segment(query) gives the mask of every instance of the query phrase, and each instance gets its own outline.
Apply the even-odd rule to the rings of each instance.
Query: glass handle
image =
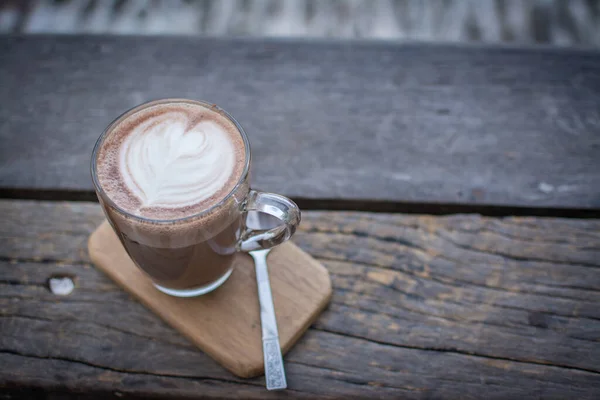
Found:
[[[290,238],[294,233],[301,219],[301,214],[297,205],[287,197],[271,193],[250,190],[245,205],[244,211],[247,217],[244,220],[242,232],[238,245],[238,249],[245,252],[262,249],[267,249],[282,243]],[[267,214],[278,219],[281,223],[274,227],[270,226],[266,227],[259,221],[261,218],[259,213]],[[254,217],[255,221],[249,221],[251,216]]]

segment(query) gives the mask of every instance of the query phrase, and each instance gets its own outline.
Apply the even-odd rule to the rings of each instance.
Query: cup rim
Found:
[[[107,204],[128,218],[142,222],[156,224],[170,224],[189,221],[208,214],[222,206],[226,202],[234,195],[246,180],[249,172],[251,157],[249,141],[245,132],[237,120],[228,112],[215,104],[200,100],[195,100],[180,98],[163,98],[148,101],[133,107],[124,112],[114,119],[105,129],[95,143],[92,153],[90,169],[91,169],[92,180],[97,193],[103,202]],[[176,104],[178,103],[196,104],[219,113],[231,121],[235,126],[241,136],[244,143],[245,155],[244,168],[238,181],[228,194],[222,198],[219,202],[197,213],[185,217],[168,219],[156,219],[139,216],[125,210],[114,202],[103,189],[99,181],[97,173],[97,157],[99,150],[107,136],[117,124],[121,122],[126,118],[144,109],[160,104]]]

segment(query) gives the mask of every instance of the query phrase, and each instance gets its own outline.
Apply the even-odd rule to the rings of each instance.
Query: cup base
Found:
[[[203,295],[213,291],[223,284],[230,276],[233,271],[233,266],[221,277],[215,281],[209,284],[194,288],[188,289],[172,289],[164,287],[154,283],[154,286],[160,291],[166,294],[177,297],[194,297]]]

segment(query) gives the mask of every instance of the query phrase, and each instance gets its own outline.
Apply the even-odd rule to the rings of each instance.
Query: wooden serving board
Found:
[[[187,337],[201,349],[235,375],[246,378],[262,374],[264,370],[258,296],[253,260],[246,254],[239,254],[234,263],[234,271],[226,283],[213,292],[196,298],[177,298],[159,292],[152,284],[149,278],[131,261],[108,222],[104,221],[89,238],[88,246],[90,257],[94,264],[169,324]],[[281,345],[284,353],[288,351],[326,306],[332,294],[331,281],[327,270],[312,257],[292,243],[287,242],[274,249],[268,257],[270,279]]]

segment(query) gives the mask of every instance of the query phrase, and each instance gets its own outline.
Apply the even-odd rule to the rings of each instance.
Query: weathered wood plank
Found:
[[[354,0],[328,1],[295,0],[285,5],[279,1],[267,2],[260,0],[234,0],[224,5],[217,1],[183,1],[170,4],[167,10],[160,2],[140,2],[124,0],[114,2],[65,0],[61,1],[4,1],[0,7],[5,16],[0,22],[0,32],[30,33],[51,32],[77,34],[88,33],[154,35],[177,34],[181,35],[298,37],[317,38],[333,37],[342,39],[355,38],[457,42],[479,41],[496,43],[503,42],[516,42],[520,44],[545,43],[562,46],[585,45],[600,46],[600,15],[595,1],[533,0],[529,2],[503,2],[496,6],[490,2],[482,5],[480,1],[466,3],[462,0],[401,2],[393,1]]]
[[[471,215],[441,217],[355,213],[307,212],[294,241],[323,262],[331,273],[335,292],[331,306],[285,358],[291,397],[472,398],[598,398],[600,386],[600,220],[517,218],[487,218]],[[33,393],[83,393],[99,396],[190,396],[264,398],[279,396],[263,389],[263,379],[243,380],[232,376],[118,288],[90,264],[84,247],[87,236],[103,218],[97,204],[18,201],[0,201],[0,309],[0,386],[15,396],[27,397]],[[72,276],[77,286],[70,296],[56,296],[47,289],[47,278],[56,275]]]
[[[463,203],[506,206],[600,208],[600,113],[597,105],[600,97],[600,53],[572,50],[492,48],[362,43],[166,38],[37,36],[38,37],[0,37],[0,139],[5,145],[0,148],[0,188],[91,190],[88,163],[93,144],[106,125],[124,110],[153,98],[175,96],[206,99],[221,105],[236,116],[249,133],[254,152],[254,179],[256,187],[305,199],[364,199],[400,202]]]

